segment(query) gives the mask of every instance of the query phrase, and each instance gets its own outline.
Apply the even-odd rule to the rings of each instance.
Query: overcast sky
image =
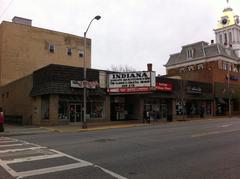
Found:
[[[226,0],[0,0],[0,21],[5,20],[10,21],[15,16],[25,17],[33,20],[33,26],[45,28],[77,35],[82,36],[92,18],[96,15],[102,15],[101,20],[93,22],[87,36],[92,39],[92,68],[103,69],[110,69],[111,65],[127,65],[139,70],[146,70],[146,63],[153,63],[153,70],[162,75],[166,73],[163,65],[167,63],[170,54],[180,52],[181,46],[203,40],[209,42],[215,38],[213,30],[216,26],[218,20],[226,4]],[[230,3],[236,14],[240,15],[240,0],[230,0]]]

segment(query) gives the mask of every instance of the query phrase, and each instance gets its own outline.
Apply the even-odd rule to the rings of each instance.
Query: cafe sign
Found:
[[[155,72],[145,71],[140,71],[138,72],[129,72],[113,73],[108,75],[108,92],[111,93],[125,93],[144,92],[151,91],[151,88],[156,86],[155,77]]]

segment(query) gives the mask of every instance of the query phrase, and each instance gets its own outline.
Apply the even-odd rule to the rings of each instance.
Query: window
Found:
[[[219,69],[223,69],[222,62],[221,60],[218,60],[218,67]]]
[[[180,73],[184,73],[185,72],[185,68],[183,67],[184,68],[180,68],[179,71]]]
[[[68,119],[68,103],[65,101],[59,101],[58,116],[59,119],[64,119],[62,120],[67,119]]]
[[[198,64],[197,66],[197,70],[203,70],[204,68],[203,64]]]
[[[72,55],[72,48],[67,48],[67,55],[70,56]]]
[[[49,51],[50,53],[54,53],[55,52],[55,48],[53,44],[49,44]]]
[[[42,96],[41,103],[41,115],[43,120],[48,120],[49,118],[49,96]]]
[[[225,45],[229,44],[227,42],[227,33],[224,33],[224,45]]]
[[[79,57],[82,58],[84,57],[84,51],[83,50],[79,50]]]
[[[194,54],[194,50],[192,49],[188,49],[187,52],[187,59],[192,59]]]
[[[228,70],[228,64],[225,62],[223,62],[223,70]]]
[[[229,44],[232,44],[232,34],[233,33],[229,32]]]
[[[194,71],[195,70],[195,66],[188,66],[187,69],[188,67],[188,71]]]
[[[222,34],[219,35],[219,40],[222,45],[223,43]]]
[[[87,105],[87,113],[90,114],[90,118],[103,118],[103,109],[104,103],[102,102],[88,102]]]

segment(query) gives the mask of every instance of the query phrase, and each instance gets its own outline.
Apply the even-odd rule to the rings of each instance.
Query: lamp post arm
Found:
[[[84,33],[85,38],[86,36],[86,35],[91,25],[91,24],[95,18],[95,16],[90,22],[85,32]]]

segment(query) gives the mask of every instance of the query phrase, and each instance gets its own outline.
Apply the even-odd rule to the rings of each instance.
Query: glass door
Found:
[[[83,118],[83,116],[82,105],[80,104],[70,104],[69,107],[69,116],[70,122],[81,122]]]

